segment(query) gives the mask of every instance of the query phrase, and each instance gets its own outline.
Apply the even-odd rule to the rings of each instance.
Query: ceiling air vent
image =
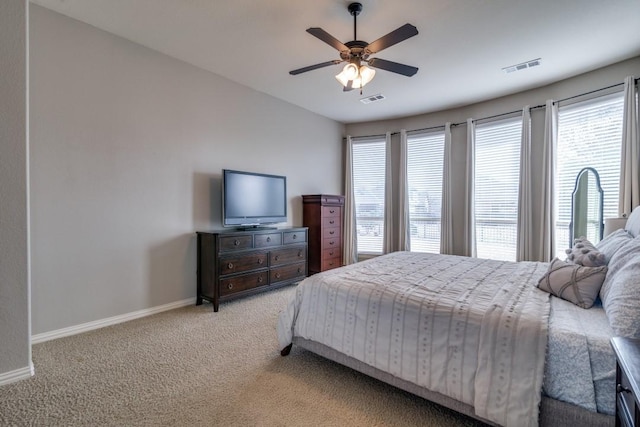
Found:
[[[385,99],[385,96],[381,94],[379,94],[370,96],[360,99],[360,100],[363,104],[367,104]]]
[[[502,68],[503,73],[511,73],[516,71],[520,71],[525,69],[533,67],[538,66],[541,64],[541,58],[537,58],[537,59],[530,60],[522,63]]]

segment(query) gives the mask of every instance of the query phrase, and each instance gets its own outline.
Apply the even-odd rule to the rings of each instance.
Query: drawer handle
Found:
[[[329,262],[329,265],[332,266],[335,264],[333,262]]]
[[[298,266],[297,272],[300,273],[302,272],[302,269],[299,267]]]
[[[301,250],[299,251],[297,256],[300,257],[302,257],[302,251]]]
[[[275,276],[278,280],[281,276],[281,274],[280,273],[276,273]]]
[[[279,259],[279,255],[277,255],[274,257],[275,261],[278,261]]]
[[[335,234],[335,231],[332,230],[328,233],[331,235]]]
[[[257,281],[259,282],[257,283],[262,283],[263,281],[263,277],[261,276],[259,276]]]
[[[264,260],[261,258],[258,259],[258,264],[261,264],[259,265],[263,264]]]
[[[267,237],[266,241],[269,242],[271,242],[271,238],[269,237]]]
[[[233,263],[229,262],[227,265],[228,270],[229,269],[233,269],[234,267]]]
[[[335,241],[330,241],[329,243],[330,245],[334,245],[335,243]]]
[[[295,234],[293,234],[292,239],[295,239],[293,240],[297,239],[297,235]]]
[[[331,250],[329,253],[330,256],[333,256],[334,254],[333,250],[332,252]]]
[[[620,384],[617,384],[616,387],[616,392],[619,393],[625,392],[626,393],[630,393],[633,391],[630,389],[625,387]]]
[[[239,240],[235,240],[234,243],[235,246],[239,246],[240,245],[240,241]]]
[[[336,222],[334,220],[330,220],[329,222],[330,224],[334,224]]]
[[[335,210],[330,210],[329,212],[333,214],[334,212],[335,214]]]
[[[233,289],[234,286],[233,283],[229,283],[227,287],[228,287],[229,290]]]

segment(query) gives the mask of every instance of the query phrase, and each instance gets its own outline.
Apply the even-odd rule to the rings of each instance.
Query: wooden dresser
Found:
[[[212,302],[214,311],[218,312],[219,302],[276,288],[298,282],[307,276],[307,229],[303,227],[266,230],[197,232],[197,296],[196,305],[202,304],[203,299]]]
[[[309,229],[309,274],[314,274],[323,271],[342,266],[343,229],[344,197],[339,195],[303,195],[303,225]]]
[[[640,426],[640,340],[636,339],[615,337],[610,340],[616,356],[616,427],[635,427]]]

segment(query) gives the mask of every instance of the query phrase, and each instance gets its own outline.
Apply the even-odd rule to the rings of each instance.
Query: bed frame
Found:
[[[475,415],[473,407],[444,395],[423,388],[366,364],[322,344],[299,337],[294,337],[292,344],[281,351],[282,356],[288,355],[293,344],[333,361],[348,367],[369,376],[423,398],[490,425],[495,426],[496,424]],[[540,407],[539,425],[545,427],[564,427],[569,426],[592,427],[613,427],[615,423],[615,416],[596,413],[572,404],[553,399],[543,395]]]

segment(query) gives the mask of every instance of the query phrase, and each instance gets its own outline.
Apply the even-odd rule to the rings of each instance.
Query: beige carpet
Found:
[[[28,380],[0,387],[0,426],[34,426],[279,426],[477,426],[477,422],[295,347],[288,357],[280,357],[275,331],[276,319],[294,288],[287,288],[223,304],[218,313],[213,313],[210,304],[182,308],[83,334],[35,345],[32,350],[36,376]]]

